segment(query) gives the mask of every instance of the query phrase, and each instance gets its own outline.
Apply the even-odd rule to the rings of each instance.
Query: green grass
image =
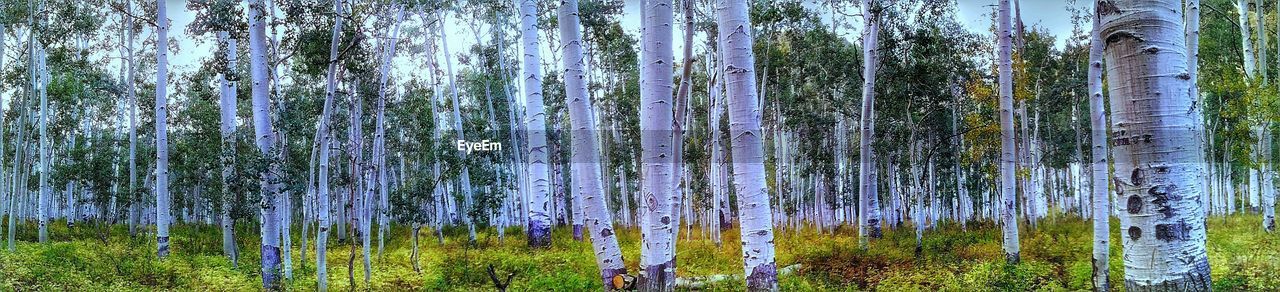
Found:
[[[886,231],[884,239],[872,241],[867,250],[859,249],[854,229],[845,227],[823,234],[804,231],[779,230],[777,241],[779,267],[801,264],[796,273],[779,278],[782,290],[951,291],[1067,291],[1090,290],[1091,226],[1077,218],[1050,218],[1033,229],[1024,227],[1021,240],[1023,263],[1014,266],[1003,264],[999,229],[990,224],[972,224],[965,229],[949,224],[925,234],[923,253],[916,255],[914,232],[909,225]],[[179,225],[172,228],[172,256],[164,260],[156,259],[154,234],[143,234],[131,239],[123,226],[113,226],[107,241],[101,239],[102,229],[84,224],[68,229],[63,222],[51,223],[51,244],[35,244],[35,225],[19,226],[17,252],[0,251],[0,291],[25,290],[92,290],[96,291],[181,290],[242,291],[260,289],[256,226],[242,225],[237,228],[241,257],[237,267],[221,255],[220,232],[213,226]],[[475,245],[466,244],[465,230],[447,229],[444,246],[438,243],[433,230],[423,228],[420,243],[421,274],[414,271],[410,262],[411,245],[408,227],[396,226],[388,236],[384,253],[378,256],[375,239],[372,280],[366,286],[358,247],[354,276],[358,290],[493,290],[485,268],[492,264],[500,273],[514,273],[511,291],[576,291],[601,289],[589,242],[575,242],[565,227],[553,231],[553,246],[548,249],[528,249],[520,229],[508,229],[505,241],[500,243],[494,230],[483,231]],[[1215,291],[1280,290],[1280,248],[1280,235],[1261,232],[1259,216],[1238,216],[1211,219],[1209,223],[1209,254]],[[696,232],[678,243],[678,276],[683,277],[742,273],[737,231],[727,229],[720,248]],[[334,291],[349,291],[348,264],[353,247],[338,240],[335,232],[329,247],[329,288]],[[299,250],[295,247],[294,278],[287,283],[290,290],[308,291],[315,290],[314,253],[304,267],[297,258]],[[629,270],[638,270],[639,238],[637,229],[618,233]],[[1113,249],[1110,265],[1113,287],[1122,288],[1123,268],[1118,225],[1112,223]],[[743,283],[728,281],[711,284],[708,291],[741,290]]]

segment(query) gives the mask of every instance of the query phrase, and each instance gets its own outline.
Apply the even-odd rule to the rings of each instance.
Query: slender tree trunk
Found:
[[[1269,83],[1267,51],[1268,46],[1266,24],[1266,15],[1264,10],[1265,0],[1254,0],[1254,4],[1257,32],[1257,52],[1256,68],[1259,72],[1261,76],[1261,83],[1264,87]]]
[[[673,83],[672,72],[674,59],[672,25],[674,14],[670,0],[648,0],[641,7],[645,15],[642,19],[641,55],[643,60],[640,105],[641,154],[639,161],[642,175],[641,194],[644,198],[642,206],[647,206],[642,214],[641,275],[639,282],[641,291],[670,291],[674,289],[675,273],[673,249],[672,218],[672,180],[675,179],[671,165],[674,161],[673,152]]]
[[[15,218],[13,208],[14,192],[5,190],[4,181],[4,174],[0,174],[0,199],[6,200],[0,203],[0,216],[7,215],[7,219],[11,226]],[[4,64],[4,50],[7,44],[6,36],[7,36],[7,25],[0,25],[0,64]],[[5,123],[4,115],[0,113],[0,137],[4,137]],[[0,157],[4,152],[4,139],[0,139]],[[0,97],[0,104],[5,104],[3,97]],[[0,162],[0,169],[3,169],[2,162]],[[10,246],[12,246],[12,239],[10,239]],[[8,234],[12,237],[12,231]],[[12,181],[8,181],[12,185]],[[114,205],[114,197],[112,203]],[[3,161],[1,156],[0,161]]]
[[[777,270],[775,261],[772,213],[764,166],[763,132],[754,89],[756,85],[753,42],[750,30],[752,26],[748,17],[749,7],[747,2],[724,0],[719,3],[718,12],[720,42],[724,44],[726,61],[724,67],[727,95],[730,107],[729,113],[731,145],[734,162],[734,184],[738,197],[744,267],[748,291],[777,291]]]
[[[550,247],[551,218],[549,214],[550,180],[548,176],[548,164],[549,158],[543,101],[542,88],[542,74],[540,70],[541,55],[537,32],[537,2],[533,0],[521,0],[521,21],[524,80],[524,94],[526,94],[525,130],[528,136],[526,145],[529,156],[527,174],[528,180],[532,189],[528,201],[528,220],[527,227],[528,243],[530,247]]]
[[[238,263],[236,252],[237,248],[234,238],[234,221],[230,215],[233,201],[235,197],[233,190],[235,183],[235,164],[236,148],[235,133],[237,126],[236,121],[237,117],[236,76],[235,69],[237,65],[237,40],[229,37],[227,31],[217,32],[226,52],[227,64],[220,80],[220,105],[220,109],[222,149],[221,153],[222,173],[222,183],[220,221],[222,233],[223,252],[234,264]]]
[[[48,242],[48,222],[51,216],[50,211],[57,207],[52,205],[52,190],[49,184],[50,160],[50,150],[48,132],[48,100],[44,90],[49,79],[45,77],[47,68],[45,68],[44,59],[45,50],[32,44],[33,51],[31,61],[36,73],[32,82],[33,89],[39,93],[40,102],[39,139],[39,149],[40,161],[39,168],[38,213],[38,241],[43,244]]]
[[[1093,148],[1091,152],[1092,158],[1091,177],[1093,208],[1092,218],[1093,226],[1093,283],[1095,291],[1109,291],[1110,229],[1110,203],[1108,195],[1110,183],[1108,174],[1110,170],[1105,105],[1105,98],[1102,91],[1103,57],[1104,46],[1100,33],[1100,17],[1095,13],[1093,17],[1093,27],[1090,37],[1089,69],[1088,74],[1090,101],[1091,140]],[[1098,6],[1099,0],[1094,5]]]
[[[1251,23],[1249,16],[1249,0],[1237,0],[1237,11],[1239,15],[1238,23],[1241,36],[1241,40],[1243,57],[1243,66],[1248,80],[1254,77],[1256,65],[1253,48],[1253,43],[1251,39],[1250,27]]]
[[[878,62],[877,52],[879,28],[879,2],[872,0],[862,0],[863,13],[865,26],[863,34],[863,68],[864,84],[862,90],[861,127],[859,145],[860,156],[859,171],[859,244],[861,248],[866,249],[869,237],[878,238],[882,235],[879,219],[878,196],[875,186],[875,165],[873,157],[872,141],[874,137],[874,121],[875,79]]]
[[[1017,160],[1013,136],[1014,132],[1013,121],[1013,85],[1012,54],[1011,43],[1013,39],[1013,33],[1011,29],[1009,0],[999,0],[998,34],[999,94],[1002,146],[1000,172],[1001,177],[1000,184],[1004,208],[1001,214],[1003,233],[1003,245],[1006,261],[1013,264],[1019,263],[1020,253],[1017,219],[1015,165]]]
[[[171,219],[171,200],[169,192],[169,175],[167,119],[168,115],[167,111],[168,37],[169,23],[167,16],[165,1],[158,1],[157,6],[157,27],[156,56],[157,60],[155,118],[156,129],[155,133],[156,141],[156,183],[155,187],[156,201],[156,218],[158,254],[161,259],[169,255],[169,227]]]
[[[693,65],[693,38],[694,34],[693,17],[693,1],[682,1],[682,9],[685,19],[684,27],[683,58],[680,84],[674,100],[673,108],[675,113],[673,119],[673,156],[672,173],[673,177],[671,181],[672,193],[672,234],[673,242],[678,240],[682,214],[681,213],[685,193],[681,187],[685,171],[683,155],[684,138],[684,127],[687,122],[688,102],[692,84],[691,76]],[[676,244],[671,244],[672,262],[674,266],[676,253]],[[684,179],[686,186],[688,181]]]
[[[336,78],[338,61],[339,48],[343,23],[342,6],[342,0],[333,0],[335,18],[327,67],[326,80],[326,94],[320,120],[319,135],[321,137],[317,147],[320,147],[319,156],[316,203],[318,204],[316,213],[318,224],[316,244],[316,269],[317,287],[319,291],[327,291],[327,245],[330,223],[329,170],[330,154],[332,135],[330,129],[334,98],[337,85]]]
[[[281,169],[280,160],[280,148],[276,143],[276,134],[272,125],[270,110],[269,83],[265,29],[265,6],[262,0],[251,0],[248,8],[250,57],[254,130],[257,147],[267,165],[260,172],[261,199],[260,204],[261,228],[261,263],[263,287],[269,290],[280,288],[279,278],[281,274],[280,233],[280,222],[272,218],[278,218],[277,209],[279,204],[280,188],[278,175]]]
[[[566,95],[570,118],[574,123],[572,158],[573,180],[577,185],[574,196],[581,198],[584,221],[575,218],[575,222],[585,221],[591,237],[597,263],[605,287],[612,289],[622,289],[614,278],[626,274],[626,268],[613,226],[613,222],[607,204],[607,197],[602,197],[604,183],[601,177],[600,151],[597,142],[597,132],[592,128],[595,123],[591,98],[588,94],[581,39],[578,6],[578,0],[567,0],[561,2],[558,12],[561,36],[565,44],[563,48],[564,58]]]
[[[445,35],[445,18],[441,17],[439,26],[441,37],[441,42],[445,59],[447,77],[449,82],[451,98],[452,98],[452,108],[454,127],[456,138],[460,141],[466,140],[463,128],[463,123],[460,111],[460,100],[454,74],[452,57],[449,50],[448,39]],[[462,207],[462,217],[468,228],[469,241],[473,243],[476,241],[476,235],[474,223],[470,215],[473,203],[471,179],[469,168],[465,162],[461,166],[461,172],[458,178],[463,196],[464,203]],[[467,161],[467,153],[464,151],[457,151],[459,161]]]
[[[1200,203],[1201,189],[1194,183],[1199,174],[1196,158],[1201,148],[1194,135],[1202,126],[1194,123],[1194,100],[1187,93],[1191,85],[1187,69],[1186,46],[1180,11],[1182,1],[1172,0],[1154,1],[1117,0],[1100,2],[1101,39],[1108,40],[1105,53],[1113,114],[1111,126],[1119,135],[1111,139],[1115,152],[1116,183],[1120,199],[1126,202],[1120,216],[1125,257],[1125,291],[1207,291],[1211,289],[1210,270],[1205,245],[1205,221]]]
[[[384,58],[380,75],[380,87],[377,108],[375,140],[377,165],[378,201],[378,222],[379,226],[378,243],[378,253],[380,257],[383,253],[385,233],[389,227],[389,211],[388,196],[390,184],[387,176],[385,136],[385,118],[386,104],[385,97],[387,89],[387,84],[391,67],[391,62],[395,54],[395,48],[404,14],[404,6],[398,6],[394,28],[390,38],[384,46]]]

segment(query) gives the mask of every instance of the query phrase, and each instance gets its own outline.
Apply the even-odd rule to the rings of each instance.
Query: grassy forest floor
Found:
[[[884,239],[872,241],[869,250],[859,250],[854,228],[841,228],[833,233],[781,230],[776,241],[779,267],[800,264],[796,272],[779,278],[783,291],[808,290],[958,291],[989,290],[1088,290],[1091,286],[1091,226],[1078,218],[1048,218],[1035,228],[1023,227],[1021,242],[1023,263],[1012,267],[1003,263],[999,229],[990,224],[968,226],[967,231],[951,224],[925,233],[923,253],[915,255],[914,231],[909,225],[886,231]],[[82,291],[181,290],[242,291],[260,289],[256,226],[240,225],[237,232],[242,255],[237,267],[221,256],[220,231],[213,226],[176,225],[172,232],[172,256],[162,262],[155,257],[155,238],[150,234],[131,239],[123,226],[114,226],[108,241],[101,241],[101,229],[81,224],[69,230],[62,221],[50,225],[51,244],[35,244],[35,225],[20,225],[16,254],[0,249],[0,291],[27,290],[78,290]],[[485,268],[492,264],[500,274],[514,272],[511,291],[585,291],[601,289],[590,243],[573,241],[567,228],[556,228],[550,250],[527,249],[520,229],[509,229],[504,243],[499,243],[495,232],[482,232],[474,246],[466,243],[466,230],[446,230],[446,243],[441,247],[431,229],[421,229],[421,273],[415,273],[410,262],[411,244],[409,227],[395,226],[387,238],[384,254],[377,255],[377,238],[372,239],[373,271],[369,285],[364,284],[362,260],[357,254],[354,277],[359,290],[494,290]],[[1215,291],[1280,290],[1280,235],[1262,232],[1258,215],[1210,219],[1208,245]],[[678,277],[742,273],[737,230],[726,230],[722,249],[696,235],[678,243]],[[338,241],[334,232],[329,249],[329,288],[334,291],[349,291],[348,263],[354,247]],[[313,291],[315,287],[314,262],[295,262],[294,278],[287,283],[291,290]],[[627,230],[619,233],[630,272],[638,271],[639,230]],[[1111,271],[1113,287],[1122,287],[1123,271],[1118,225],[1113,219]],[[707,290],[742,290],[742,284],[733,280],[712,283]]]

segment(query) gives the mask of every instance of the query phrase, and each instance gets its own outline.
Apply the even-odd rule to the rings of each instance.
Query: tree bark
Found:
[[[1090,44],[1088,82],[1090,98],[1091,143],[1092,143],[1091,192],[1093,203],[1092,221],[1093,225],[1093,283],[1095,291],[1109,291],[1110,227],[1109,175],[1110,167],[1107,134],[1105,99],[1102,84],[1104,46],[1100,33],[1101,29],[1099,16],[1095,13],[1093,17],[1093,28],[1090,35]],[[1100,7],[1101,0],[1095,0],[1095,10]]]
[[[862,0],[862,4],[865,25],[863,35],[863,84],[859,148],[860,153],[859,174],[859,244],[861,248],[866,249],[869,237],[877,238],[881,237],[881,232],[877,190],[875,186],[875,164],[873,154],[872,144],[874,137],[874,118],[875,82],[878,63],[879,6],[878,1],[870,0]]]
[[[221,31],[218,36],[225,49],[227,61],[226,67],[220,79],[220,109],[222,150],[221,154],[222,172],[222,183],[220,221],[222,235],[223,253],[234,263],[238,262],[236,253],[237,249],[234,237],[234,221],[230,215],[233,201],[235,197],[233,190],[235,182],[235,163],[236,149],[235,132],[237,127],[236,120],[237,99],[236,94],[237,87],[235,69],[237,65],[237,40],[229,37],[227,32]]]
[[[328,233],[331,226],[330,220],[329,175],[329,168],[332,133],[330,131],[330,126],[334,97],[337,86],[336,82],[339,48],[343,23],[342,6],[342,0],[333,0],[335,15],[334,26],[331,39],[330,54],[328,60],[326,78],[326,93],[318,131],[321,138],[318,145],[320,148],[318,169],[317,196],[316,201],[318,209],[316,213],[318,224],[316,244],[316,269],[317,287],[319,291],[327,291],[327,247]]]
[[[252,0],[249,4],[248,14],[249,28],[249,46],[252,88],[251,92],[252,98],[254,129],[256,145],[263,160],[266,164],[260,172],[261,199],[259,203],[262,221],[260,226],[261,236],[261,265],[263,288],[269,290],[277,289],[281,286],[278,280],[281,275],[280,232],[280,222],[273,218],[278,218],[277,209],[279,204],[280,180],[279,175],[282,169],[279,157],[280,150],[276,142],[276,134],[272,125],[270,111],[269,82],[267,58],[267,43],[265,35],[265,6],[262,0]]]
[[[671,181],[675,179],[671,165],[674,161],[673,152],[673,83],[672,72],[674,59],[672,25],[674,14],[671,0],[648,0],[643,5],[641,52],[642,56],[640,109],[641,151],[640,159],[642,179],[641,189],[642,201],[641,205],[646,207],[642,214],[641,275],[639,279],[640,289],[646,291],[670,291],[674,289],[675,272],[673,250],[673,215],[671,195],[673,191]]]
[[[1195,136],[1202,126],[1195,123],[1194,101],[1187,93],[1191,85],[1187,67],[1186,46],[1180,11],[1181,0],[1111,0],[1099,2],[1102,39],[1106,40],[1105,58],[1111,99],[1113,139],[1118,199],[1125,201],[1120,217],[1124,250],[1126,291],[1207,291],[1211,289],[1210,270],[1205,245],[1205,220],[1200,202],[1201,190],[1195,183],[1199,175],[1197,153],[1202,150]]]
[[[566,0],[561,2],[558,12],[561,38],[565,41],[562,50],[565,55],[563,59],[567,104],[574,131],[572,135],[572,162],[573,175],[572,179],[577,185],[574,196],[581,199],[584,220],[575,219],[575,222],[585,221],[595,253],[596,260],[604,286],[613,289],[622,289],[614,279],[626,274],[626,267],[620,249],[607,203],[607,197],[602,197],[604,182],[601,178],[601,165],[600,152],[597,142],[597,133],[594,129],[595,122],[591,98],[588,94],[582,49],[583,40],[580,35],[580,24],[577,0]]]
[[[999,4],[998,31],[999,94],[1001,133],[1002,145],[1000,171],[1001,178],[1000,182],[1003,205],[1001,216],[1003,235],[1003,248],[1007,263],[1019,263],[1020,254],[1017,219],[1015,166],[1017,159],[1014,142],[1013,111],[1013,83],[1012,52],[1011,43],[1014,37],[1011,29],[1009,0],[1000,0]]]
[[[158,254],[161,259],[169,255],[169,227],[171,219],[171,200],[168,188],[169,187],[167,113],[168,38],[169,22],[167,17],[165,1],[158,1],[157,6],[157,29],[156,56],[157,60],[155,117],[156,131],[156,154],[157,152],[155,189],[156,199],[156,218]]]
[[[549,194],[550,182],[548,175],[548,150],[542,87],[542,74],[540,70],[541,55],[536,26],[538,18],[536,0],[521,0],[521,21],[524,80],[524,92],[526,96],[525,121],[526,125],[528,161],[527,176],[531,189],[528,202],[528,217],[527,230],[529,247],[549,248],[551,242],[551,226]]]
[[[777,269],[775,259],[772,213],[764,166],[763,133],[756,94],[755,65],[748,3],[741,1],[721,0],[718,9],[718,29],[725,56],[724,70],[729,106],[731,153],[734,160],[734,184],[738,197],[744,267],[748,291],[777,291]]]

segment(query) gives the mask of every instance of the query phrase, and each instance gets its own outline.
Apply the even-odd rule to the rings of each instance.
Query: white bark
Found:
[[[336,87],[336,79],[339,48],[343,23],[342,8],[342,0],[334,0],[335,21],[331,39],[330,54],[328,60],[326,79],[326,94],[321,116],[318,136],[322,137],[319,142],[319,172],[317,186],[317,199],[318,209],[316,213],[318,220],[318,227],[316,245],[316,269],[317,287],[319,291],[327,291],[327,248],[328,232],[331,225],[330,221],[329,174],[329,168],[332,134],[329,130]]]
[[[1109,219],[1110,203],[1108,193],[1110,188],[1109,173],[1110,169],[1106,122],[1105,99],[1102,92],[1103,54],[1104,47],[1100,33],[1100,19],[1095,12],[1093,19],[1093,27],[1090,37],[1088,84],[1090,99],[1091,142],[1092,143],[1091,190],[1093,209],[1092,217],[1093,229],[1093,270],[1092,278],[1095,291],[1109,291],[1110,230]]]
[[[44,63],[45,53],[44,49],[33,45],[34,50],[31,59],[31,66],[36,67],[36,75],[32,85],[40,95],[39,148],[40,161],[39,168],[40,173],[39,177],[38,210],[38,242],[43,243],[48,243],[48,222],[50,218],[50,210],[56,206],[51,206],[51,187],[49,183],[50,161],[50,150],[48,132],[48,98],[45,90],[48,82],[46,68]]]
[[[639,162],[641,166],[642,182],[641,186],[642,206],[647,206],[642,214],[641,274],[639,279],[640,289],[647,291],[671,291],[674,286],[675,271],[673,249],[674,240],[670,229],[674,227],[671,195],[673,191],[671,181],[675,179],[671,165],[674,161],[673,152],[673,82],[672,73],[674,57],[672,25],[674,14],[670,0],[648,0],[643,6],[641,53],[642,57],[640,109],[641,151]]]
[[[457,140],[466,140],[463,128],[463,123],[460,112],[461,106],[457,86],[455,81],[452,56],[450,54],[448,43],[448,37],[445,37],[445,18],[441,17],[439,27],[441,36],[440,40],[442,45],[449,83],[452,102],[453,125]],[[472,219],[469,214],[473,204],[471,179],[469,168],[465,162],[461,166],[461,172],[458,178],[464,201],[462,208],[462,216],[464,223],[468,225],[468,229],[469,241],[475,242],[476,238],[475,228]],[[464,151],[458,151],[459,161],[467,161],[467,153]]]
[[[862,0],[862,6],[865,26],[863,33],[863,72],[864,80],[863,85],[859,143],[860,158],[859,165],[860,186],[859,191],[859,244],[861,248],[866,249],[869,236],[877,238],[881,237],[878,195],[875,183],[875,165],[873,157],[872,141],[874,137],[874,121],[875,79],[879,59],[877,54],[879,26],[879,18],[878,11],[874,5],[879,5],[878,1],[868,0]]]
[[[261,200],[259,204],[262,221],[260,229],[261,233],[261,263],[263,286],[267,290],[279,288],[278,280],[281,275],[280,232],[280,222],[273,218],[278,218],[277,209],[281,203],[278,199],[280,190],[278,175],[281,169],[278,147],[270,113],[269,83],[265,26],[265,6],[262,0],[252,0],[249,4],[248,15],[249,25],[250,67],[254,130],[256,146],[267,164],[260,174]]]
[[[169,22],[167,18],[165,1],[158,1],[157,6],[157,40],[156,44],[157,68],[155,92],[156,155],[157,153],[155,190],[156,198],[156,217],[158,254],[160,258],[165,258],[169,253],[169,225],[172,217],[170,204],[168,158],[167,108],[168,38]]]
[[[1118,0],[1100,2],[1101,38],[1108,41],[1105,53],[1111,100],[1113,139],[1118,199],[1124,202],[1120,216],[1125,257],[1125,291],[1210,291],[1209,265],[1205,245],[1205,221],[1200,201],[1202,190],[1195,182],[1199,175],[1198,152],[1202,150],[1195,136],[1202,126],[1195,123],[1194,99],[1186,94],[1191,86],[1187,65],[1186,46],[1181,17],[1181,0]]]
[[[743,1],[720,0],[718,10],[718,26],[720,43],[724,44],[724,70],[729,108],[730,135],[732,156],[734,160],[734,184],[738,197],[744,267],[748,291],[777,291],[777,270],[775,257],[772,215],[764,165],[763,130],[754,89],[756,85],[753,47],[752,28],[749,17],[749,5]],[[669,41],[668,37],[659,41]]]
[[[528,221],[527,225],[528,243],[531,247],[549,247],[551,243],[550,238],[551,226],[549,194],[550,182],[548,175],[548,166],[549,158],[542,90],[542,74],[540,70],[541,55],[537,32],[537,2],[533,0],[521,0],[521,17],[522,47],[524,54],[522,67],[524,79],[525,109],[528,161],[527,176],[531,189],[528,202]]]
[[[391,63],[395,54],[395,48],[404,14],[404,6],[398,6],[393,31],[384,44],[383,62],[380,74],[379,95],[377,105],[375,140],[377,166],[376,181],[378,185],[378,222],[379,226],[378,243],[378,256],[383,255],[384,237],[389,227],[389,211],[388,196],[390,186],[386,168],[386,155],[385,120],[387,84],[391,67]]]
[[[1243,67],[1247,78],[1251,79],[1254,77],[1256,65],[1250,31],[1249,4],[1249,0],[1237,0],[1237,11],[1239,15],[1238,23],[1241,36],[1243,59]]]
[[[597,133],[594,129],[595,122],[591,98],[588,94],[584,64],[577,0],[566,0],[561,2],[558,12],[561,38],[565,41],[562,50],[565,55],[563,59],[566,96],[570,119],[573,123],[572,146],[572,181],[577,182],[574,196],[580,198],[582,213],[589,233],[604,286],[613,289],[624,288],[615,286],[614,278],[627,273],[607,203],[607,197],[602,197],[604,182],[600,176],[602,162],[597,142]]]
[[[1015,152],[1013,118],[1013,87],[1012,52],[1011,43],[1013,39],[1011,28],[1009,0],[999,0],[998,32],[999,94],[1002,148],[1000,162],[1000,183],[1003,206],[1001,216],[1003,235],[1003,248],[1007,263],[1018,263],[1020,251],[1017,220],[1015,165],[1017,158]]]
[[[236,94],[235,70],[237,63],[237,43],[236,39],[228,37],[228,32],[218,32],[218,37],[222,42],[226,49],[227,67],[220,79],[220,103],[221,143],[222,183],[220,221],[222,236],[223,252],[233,263],[237,263],[236,246],[234,239],[234,222],[230,215],[230,211],[234,197],[232,189],[234,183],[236,146],[235,140],[237,99]]]

